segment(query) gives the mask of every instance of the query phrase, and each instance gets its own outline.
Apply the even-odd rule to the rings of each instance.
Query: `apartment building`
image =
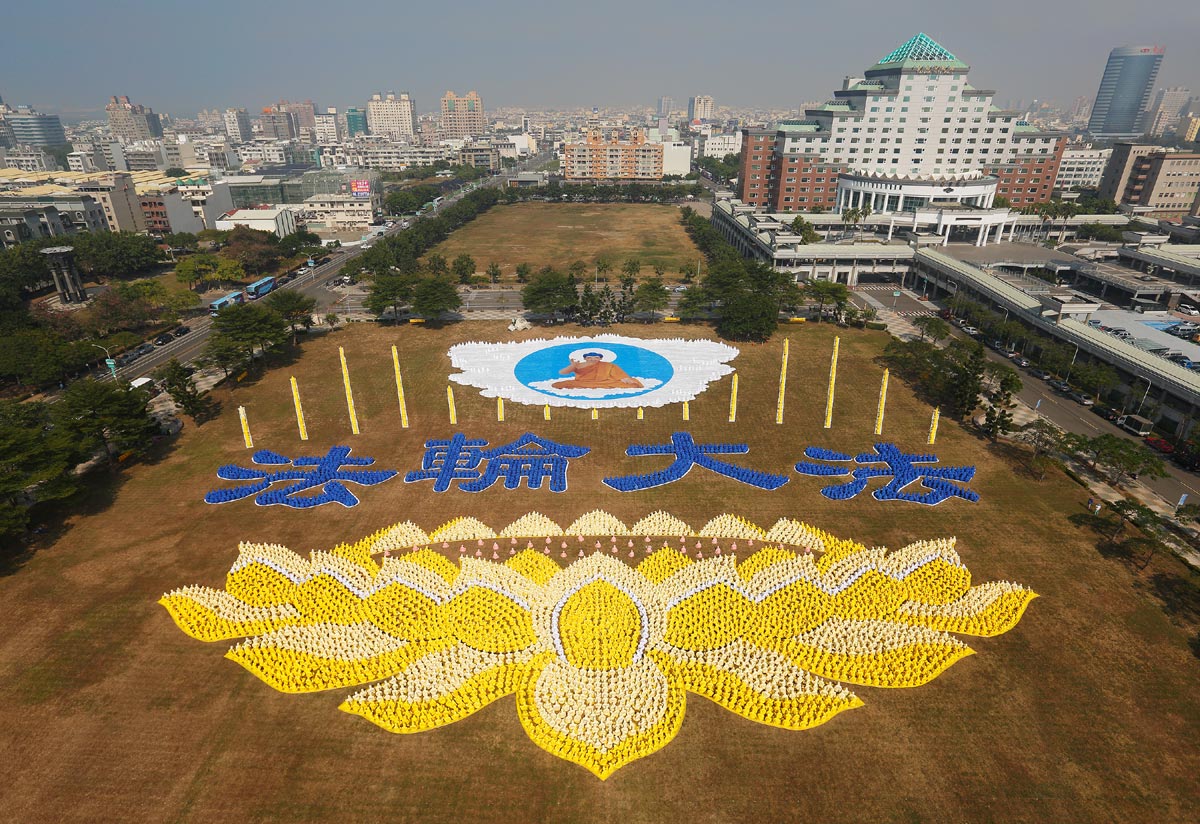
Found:
[[[403,92],[399,95],[390,92],[385,95],[376,92],[367,103],[367,123],[370,134],[382,135],[395,139],[413,140],[416,134],[416,121],[415,102],[407,92]]]
[[[606,139],[602,130],[592,128],[582,142],[564,144],[563,151],[562,171],[566,180],[575,182],[590,181],[642,182],[662,180],[663,175],[663,144],[647,142],[645,133],[639,129],[632,130],[628,138]]]
[[[114,138],[122,142],[135,142],[155,139],[164,136],[159,116],[151,109],[140,104],[132,104],[127,96],[112,96],[105,108],[109,130]]]
[[[714,103],[713,97],[708,95],[697,95],[689,99],[688,108],[688,120],[693,122],[698,121],[708,121],[713,119]]]
[[[443,139],[464,139],[481,136],[486,133],[486,122],[482,99],[476,91],[472,90],[462,97],[449,90],[441,99],[441,109],[440,132]]]
[[[1112,148],[1099,149],[1088,144],[1081,146],[1072,146],[1064,150],[1053,189],[1060,192],[1099,188],[1106,165],[1112,153]]]
[[[1200,189],[1200,152],[1167,152],[1159,151],[1138,157],[1133,163],[1127,178],[1125,187],[1118,202],[1131,211],[1163,219],[1177,219],[1189,213]]]
[[[250,141],[253,137],[252,125],[248,114],[244,108],[228,108],[223,114],[224,130],[233,143],[242,143]]]

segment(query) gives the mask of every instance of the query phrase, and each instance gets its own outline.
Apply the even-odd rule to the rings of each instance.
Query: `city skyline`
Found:
[[[797,41],[796,31],[672,1],[647,7],[617,0],[610,19],[575,26],[573,10],[546,11],[518,2],[480,32],[464,30],[438,8],[399,9],[371,0],[358,4],[346,27],[313,27],[318,5],[299,0],[283,16],[276,7],[216,2],[210,7],[225,27],[196,33],[188,10],[134,1],[144,12],[110,16],[100,7],[67,1],[63,15],[75,23],[68,29],[25,8],[10,10],[11,29],[23,32],[0,55],[0,92],[9,104],[29,104],[68,119],[101,118],[110,95],[125,95],[159,112],[190,118],[203,109],[243,106],[253,112],[278,99],[311,99],[321,106],[362,106],[374,91],[408,90],[422,113],[436,112],[446,89],[477,89],[490,108],[651,107],[664,94],[682,102],[697,94],[711,94],[720,106],[785,109],[825,97],[853,67],[870,63],[922,30],[973,66],[973,76],[1015,100],[1052,99],[1065,106],[1077,97],[1093,95],[1111,48],[1145,41],[1167,48],[1158,86],[1200,86],[1200,52],[1188,42],[1200,25],[1200,10],[1192,2],[1165,0],[1150,14],[1130,20],[1127,3],[1091,2],[1087,15],[1072,16],[1070,30],[1027,25],[1045,14],[1045,3],[1011,0],[1003,19],[986,23],[943,0],[908,5],[860,4],[855,13],[873,24],[844,37],[818,36],[819,32],[845,29],[841,8],[805,10],[802,25],[815,36]],[[726,46],[749,39],[777,70],[763,72],[763,57],[734,57]],[[181,37],[213,60],[175,63]],[[136,44],[138,48],[95,50],[97,41]],[[631,32],[621,21],[636,8],[640,25]],[[55,60],[43,65],[48,42],[55,43]]]

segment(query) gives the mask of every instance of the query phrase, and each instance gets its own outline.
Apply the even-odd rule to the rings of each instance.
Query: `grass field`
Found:
[[[492,261],[500,264],[503,282],[515,281],[515,266],[528,262],[535,271],[547,265],[564,271],[575,260],[583,260],[593,273],[595,261],[603,257],[613,265],[607,277],[616,282],[623,262],[635,256],[643,263],[643,276],[651,275],[655,264],[664,265],[667,279],[678,279],[680,266],[695,266],[699,254],[680,223],[678,207],[646,204],[570,204],[523,203],[497,206],[459,230],[431,251],[451,260],[465,252],[473,257],[481,275]]]
[[[860,497],[836,503],[817,494],[823,480],[796,475],[776,492],[760,491],[697,469],[675,484],[642,493],[619,493],[599,483],[601,476],[645,471],[644,459],[624,456],[626,444],[662,442],[683,427],[699,442],[738,441],[751,445],[739,464],[786,473],[808,444],[859,452],[871,443],[884,333],[843,331],[834,428],[821,429],[832,328],[792,328],[785,424],[773,422],[782,335],[764,345],[741,345],[739,422],[728,424],[728,376],[699,397],[685,426],[678,408],[615,411],[555,410],[549,423],[538,409],[508,404],[506,423],[496,423],[494,401],[456,384],[459,426],[447,423],[447,347],[463,340],[513,340],[502,324],[474,323],[435,329],[358,325],[308,342],[301,357],[235,389],[217,392],[225,411],[201,430],[189,425],[170,450],[117,476],[0,580],[0,752],[7,767],[1,818],[14,821],[681,821],[1122,821],[1190,821],[1200,801],[1200,703],[1195,700],[1200,664],[1188,648],[1185,606],[1165,604],[1167,584],[1188,575],[1172,558],[1159,557],[1142,573],[1097,552],[1093,533],[1066,518],[1082,511],[1087,492],[1056,473],[1037,483],[1008,456],[943,418],[936,449],[945,464],[976,464],[980,504],[951,500],[934,508]],[[584,769],[543,752],[524,735],[510,696],[449,727],[398,737],[335,709],[347,690],[305,695],[279,694],[223,656],[228,643],[202,644],[182,634],[156,600],[166,591],[192,583],[221,588],[241,540],[284,544],[303,554],[409,519],[427,530],[466,514],[498,529],[526,512],[537,510],[563,524],[597,507],[630,522],[661,508],[697,527],[720,513],[735,512],[767,528],[780,517],[796,517],[838,535],[896,548],[916,539],[952,535],[975,580],[1014,580],[1040,593],[1016,628],[993,639],[966,639],[977,652],[923,688],[890,690],[855,687],[866,705],[807,732],[760,726],[692,695],[681,732],[669,746],[600,782]],[[211,507],[201,502],[222,463],[248,464],[235,409],[246,407],[257,447],[310,456],[340,443],[402,472],[419,466],[423,441],[459,431],[500,444],[528,431],[593,449],[571,464],[569,492],[491,489],[474,495],[393,481],[361,491],[359,507],[295,511],[240,502]],[[884,437],[916,452],[923,449],[931,411],[893,380]],[[338,369],[338,345],[349,361],[363,434],[351,435]],[[389,348],[396,343],[401,354],[412,426],[400,429]],[[299,379],[311,441],[301,445],[292,414],[288,375]],[[612,330],[632,335],[705,336],[703,327],[634,327]]]

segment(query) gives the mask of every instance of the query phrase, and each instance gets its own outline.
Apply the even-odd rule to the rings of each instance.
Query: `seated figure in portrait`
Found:
[[[603,354],[598,352],[585,352],[582,361],[571,361],[568,366],[559,371],[560,375],[574,374],[573,379],[555,382],[552,387],[560,389],[596,389],[643,388],[642,382],[629,376],[623,369],[612,362],[604,360]]]

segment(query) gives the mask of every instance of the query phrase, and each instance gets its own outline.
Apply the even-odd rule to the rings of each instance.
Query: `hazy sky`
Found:
[[[708,92],[721,104],[787,108],[828,97],[846,74],[858,73],[922,29],[971,66],[974,86],[996,89],[998,100],[1044,98],[1068,103],[1079,95],[1094,95],[1109,49],[1124,44],[1160,44],[1168,49],[1158,85],[1186,85],[1200,94],[1200,1],[1168,0],[1141,4],[1123,0],[908,0],[755,4],[677,0],[499,1],[293,0],[205,0],[189,3],[172,0],[59,0],[53,4],[6,3],[0,43],[0,95],[10,104],[27,103],[72,117],[100,111],[110,94],[123,94],[158,111],[191,116],[199,109],[241,104],[253,112],[276,99],[311,99],[320,106],[361,105],[374,90],[410,90],[422,112],[433,110],[444,90],[479,90],[487,107],[648,105],[665,93],[684,106],[689,95]]]

